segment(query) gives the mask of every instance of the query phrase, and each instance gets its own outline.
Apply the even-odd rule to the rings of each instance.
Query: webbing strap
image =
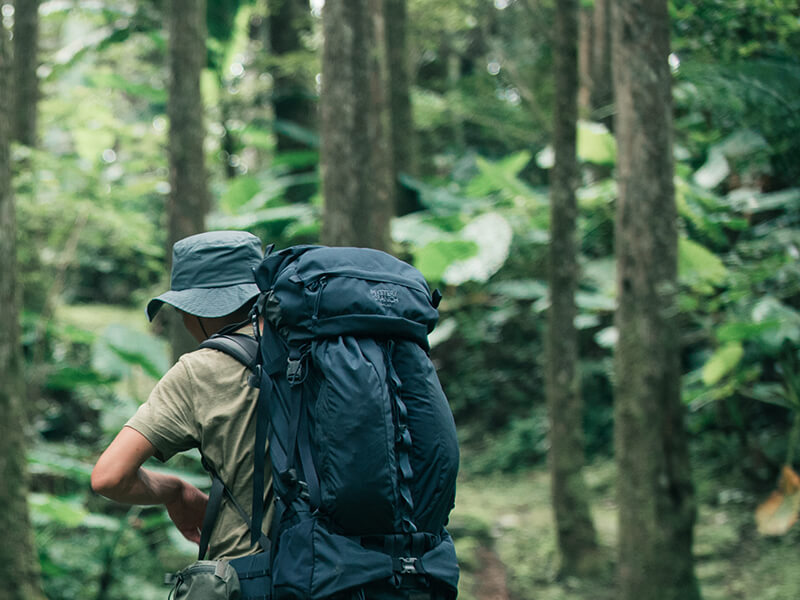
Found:
[[[253,524],[251,531],[251,544],[255,544],[262,527],[264,512],[263,500],[265,483],[265,468],[267,437],[269,421],[267,399],[272,396],[273,385],[269,375],[262,373],[256,411],[256,425],[254,455],[253,488],[252,506]]]
[[[300,430],[298,434],[300,437],[298,447],[303,474],[308,488],[309,497],[312,509],[318,509],[321,505],[321,491],[318,473],[317,473],[311,451],[311,443],[308,411],[304,409],[299,426]]]
[[[209,495],[209,499],[203,521],[199,546],[199,560],[203,560],[207,552],[211,534],[220,512],[222,497],[226,496],[250,531],[258,531],[259,535],[255,536],[256,541],[252,544],[258,543],[264,552],[269,552],[271,545],[269,538],[262,532],[260,526],[254,529],[253,524],[247,514],[238,502],[230,490],[207,461],[203,457],[202,464],[212,477],[212,485]]]
[[[217,476],[212,476],[212,484],[201,530],[201,535],[199,543],[199,551],[198,560],[204,560],[208,547],[212,530],[217,519],[220,511],[224,487],[223,482]]]

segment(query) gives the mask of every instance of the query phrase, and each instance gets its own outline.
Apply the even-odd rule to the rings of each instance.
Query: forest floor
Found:
[[[465,454],[455,507],[449,528],[454,537],[462,570],[459,598],[465,600],[613,600],[615,596],[613,560],[616,540],[617,514],[615,499],[615,466],[611,459],[597,460],[585,470],[598,537],[607,562],[605,573],[591,579],[557,578],[558,562],[550,500],[549,475],[544,465],[511,475],[469,476],[469,456]],[[800,525],[783,537],[765,538],[757,534],[753,516],[756,505],[764,499],[750,491],[746,485],[735,485],[704,472],[714,466],[697,460],[694,468],[699,506],[694,548],[697,573],[705,600],[796,600],[800,598]],[[142,310],[95,306],[63,307],[58,316],[68,324],[99,335],[109,323],[122,322],[135,331],[147,331],[148,327]],[[134,370],[131,377],[119,384],[126,394],[139,399],[116,410],[131,412],[146,396],[155,381]],[[175,553],[170,558],[170,568],[178,568],[191,559],[192,548],[176,534],[162,551]],[[154,588],[151,594],[141,587],[141,598],[164,597],[161,588]],[[116,428],[128,417],[120,415]]]
[[[614,500],[614,466],[610,460],[589,466],[586,473],[592,499],[592,511],[600,543],[608,560],[606,574],[590,579],[558,578],[554,528],[549,495],[549,475],[544,467],[522,474],[460,480],[451,526],[462,568],[459,598],[463,600],[574,600],[578,599],[611,600],[615,598],[613,567],[617,513]],[[752,512],[760,499],[739,489],[725,489],[706,479],[698,485],[698,495],[701,499],[695,536],[696,569],[704,600],[795,600],[800,597],[800,564],[797,559],[800,536],[797,526],[784,537],[764,538],[757,533]]]

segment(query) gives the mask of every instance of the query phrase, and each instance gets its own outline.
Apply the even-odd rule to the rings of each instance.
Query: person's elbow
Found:
[[[96,493],[109,498],[113,499],[130,486],[130,482],[131,474],[117,468],[101,458],[94,467],[91,474],[91,489]]]

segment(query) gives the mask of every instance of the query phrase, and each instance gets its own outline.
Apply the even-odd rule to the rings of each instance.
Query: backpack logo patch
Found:
[[[371,297],[379,304],[385,306],[389,306],[398,302],[399,298],[397,292],[393,290],[382,288],[374,288],[369,290]]]

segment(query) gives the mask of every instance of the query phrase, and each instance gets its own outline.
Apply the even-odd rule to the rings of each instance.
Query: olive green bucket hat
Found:
[[[164,303],[196,316],[210,318],[225,316],[235,311],[260,293],[255,283],[253,269],[259,265],[263,257],[261,242],[255,235],[241,231],[217,231],[193,235],[174,243],[170,290],[150,300],[146,308],[147,317],[151,322]]]

